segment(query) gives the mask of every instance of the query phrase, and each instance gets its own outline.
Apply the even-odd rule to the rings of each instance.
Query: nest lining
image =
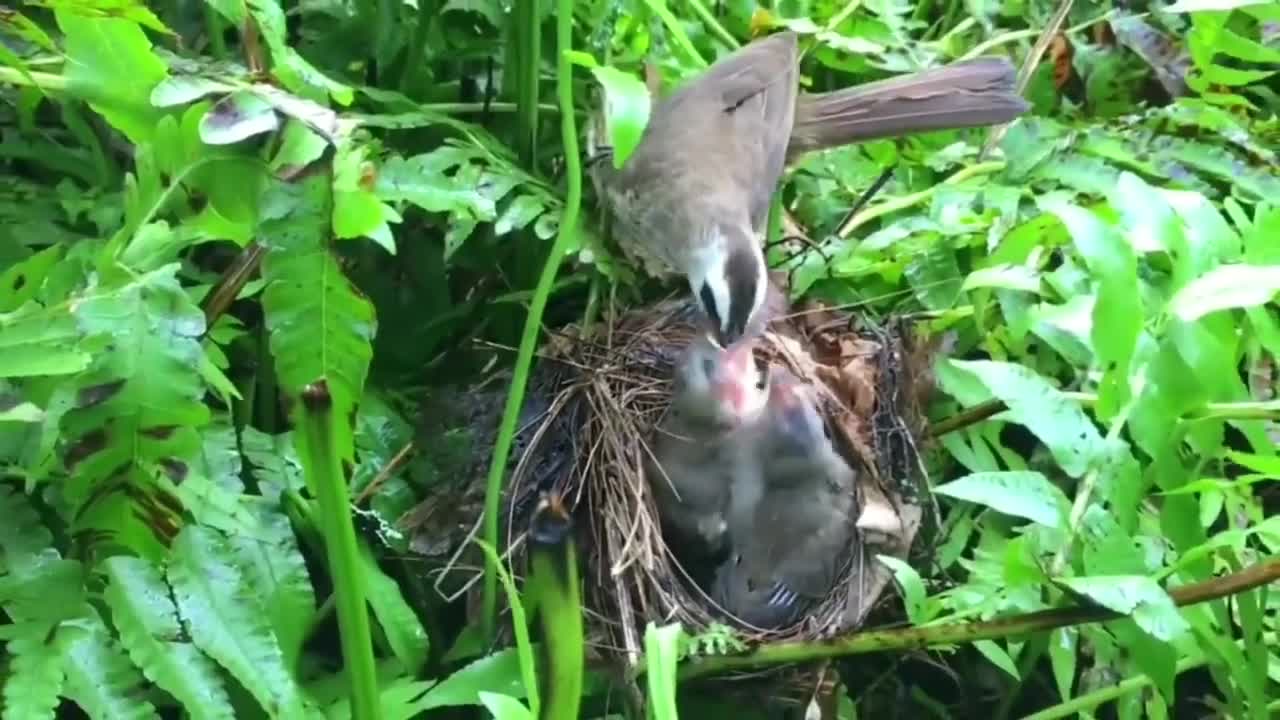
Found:
[[[653,496],[643,472],[653,430],[667,409],[673,363],[697,331],[694,307],[686,301],[668,301],[651,308],[633,310],[585,338],[572,327],[549,341],[534,377],[512,460],[515,466],[504,497],[505,551],[519,568],[528,516],[540,492],[555,493],[574,511],[582,554],[589,643],[602,655],[633,663],[641,654],[646,622],[680,622],[693,634],[715,623],[731,624],[749,643],[783,639],[816,639],[859,627],[883,592],[891,574],[872,559],[877,552],[905,558],[920,525],[923,472],[916,444],[921,428],[918,400],[923,387],[909,357],[913,350],[903,324],[852,331],[849,316],[824,309],[774,321],[757,344],[757,363],[781,363],[816,390],[837,450],[856,472],[856,532],[842,559],[840,578],[824,599],[790,627],[768,630],[750,627],[726,615],[684,572],[663,538]],[[462,570],[463,548],[460,544],[440,577]],[[462,589],[473,588],[480,564],[469,561]],[[500,408],[503,393],[497,392],[492,403]],[[467,515],[478,503],[462,503]],[[484,461],[476,465],[482,478]]]

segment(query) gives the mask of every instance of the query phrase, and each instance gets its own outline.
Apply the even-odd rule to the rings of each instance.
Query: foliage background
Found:
[[[1008,410],[940,436],[932,468],[943,520],[931,566],[896,567],[902,614],[912,624],[980,620],[1081,601],[1125,613],[1123,621],[838,663],[837,717],[884,712],[960,716],[1065,715],[1269,717],[1280,691],[1276,596],[1265,587],[1178,610],[1163,590],[1268,561],[1279,546],[1276,450],[1280,189],[1276,168],[1280,6],[1273,2],[1094,3],[1054,7],[1034,0],[727,3],[540,1],[34,0],[0,10],[0,508],[1,717],[342,717],[377,706],[385,718],[426,712],[540,714],[538,684],[564,675],[529,647],[489,648],[458,607],[438,600],[403,516],[433,483],[459,482],[456,461],[475,441],[471,427],[425,438],[415,418],[422,397],[516,359],[521,379],[538,331],[653,295],[609,255],[590,194],[582,209],[578,139],[607,97],[616,145],[632,141],[646,110],[639,70],[647,58],[669,85],[763,28],[785,24],[815,42],[804,68],[813,89],[833,88],[988,52],[1023,62],[1033,112],[1007,128],[877,142],[805,158],[788,177],[781,202],[822,252],[770,251],[801,293],[877,316],[904,312],[947,340],[932,417],[940,422],[997,398]],[[722,652],[733,643],[652,626],[647,642],[647,701],[656,717],[675,716],[677,659]],[[682,682],[680,711],[745,717],[759,707]],[[583,716],[623,712],[603,678],[589,672]],[[885,168],[892,176],[872,204],[850,217],[847,211]]]

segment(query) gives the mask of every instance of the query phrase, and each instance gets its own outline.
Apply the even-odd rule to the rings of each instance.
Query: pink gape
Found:
[[[729,406],[738,418],[748,413],[748,404],[754,384],[754,360],[752,350],[753,343],[748,340],[731,345],[725,352],[723,367],[716,374],[714,385],[716,395]]]

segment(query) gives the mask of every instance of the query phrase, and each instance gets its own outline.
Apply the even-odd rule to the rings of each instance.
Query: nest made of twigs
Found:
[[[734,622],[689,579],[666,544],[644,469],[649,437],[668,406],[673,363],[698,329],[691,303],[675,300],[627,313],[587,334],[570,327],[543,348],[512,459],[515,467],[504,498],[505,552],[519,568],[529,512],[540,492],[556,493],[573,511],[584,552],[588,637],[601,655],[631,662],[641,655],[645,623],[678,621],[695,633],[715,622],[731,624],[750,641],[820,638],[859,627],[886,586],[890,573],[872,557],[881,553],[905,558],[920,526],[923,474],[917,442],[921,434],[919,399],[925,388],[905,322],[881,328],[853,328],[849,314],[815,308],[774,320],[757,344],[757,362],[781,363],[816,390],[837,449],[856,472],[857,530],[847,550],[840,578],[824,600],[791,627],[765,631]],[[478,526],[474,487],[452,500],[436,498],[423,504],[437,511],[445,507],[455,531]],[[438,579],[464,571],[469,580],[453,589],[472,586],[479,562],[463,562],[464,552],[456,537],[446,545],[458,547]],[[501,392],[488,401],[473,393],[470,402],[501,407]],[[479,452],[471,472],[481,476],[488,457]]]

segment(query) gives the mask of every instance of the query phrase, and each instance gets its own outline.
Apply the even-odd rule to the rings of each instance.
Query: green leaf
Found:
[[[136,144],[148,140],[161,113],[151,105],[150,98],[153,88],[167,76],[167,67],[153,52],[151,44],[139,25],[129,20],[109,17],[91,18],[79,16],[67,10],[54,10],[57,22],[65,37],[66,62],[64,76],[72,93],[89,101],[91,107]]]
[[[1098,413],[1103,420],[1115,416],[1131,397],[1129,374],[1132,359],[1143,324],[1142,300],[1139,291],[1136,258],[1132,248],[1125,239],[1091,213],[1075,206],[1061,205],[1052,209],[1066,226],[1098,285],[1097,299],[1094,305],[1092,317],[1091,340],[1102,370],[1102,379],[1099,386]],[[1131,182],[1141,182],[1126,173],[1120,177],[1120,188]]]
[[[1186,13],[1212,11],[1225,11],[1257,5],[1267,4],[1268,0],[1175,0],[1175,2],[1167,6],[1163,10],[1170,13]]]
[[[0,313],[11,313],[37,296],[55,265],[65,258],[67,247],[59,243],[50,246],[5,269],[0,275]],[[0,321],[5,317],[0,314]],[[6,365],[0,362],[0,367]]]
[[[379,200],[365,179],[374,173],[372,164],[365,159],[367,148],[347,142],[340,144],[334,162],[334,196],[333,227],[338,238],[370,237],[391,254],[396,254],[395,242],[388,223],[401,221],[400,215],[392,208]]]
[[[1020,365],[989,361],[964,361],[952,360],[948,363],[958,370],[972,375],[983,384],[990,393],[1008,405],[1010,415],[1034,434],[1048,447],[1060,467],[1071,476],[1079,478],[1094,464],[1106,456],[1105,446],[1096,428],[1076,402],[1065,397],[1045,379],[1030,369]]]
[[[382,571],[366,542],[360,542],[361,567],[369,604],[387,639],[392,651],[408,671],[413,672],[421,668],[426,661],[429,645],[429,638],[418,617],[405,599],[397,582]]]
[[[522,229],[547,210],[546,204],[537,196],[526,194],[516,196],[507,206],[494,224],[494,234],[499,236]]]
[[[93,355],[79,348],[81,334],[74,320],[63,307],[46,309],[30,304],[15,312],[0,316],[0,377],[22,377],[67,375],[81,372],[91,365]]]
[[[229,534],[228,540],[249,583],[261,601],[281,649],[287,666],[296,669],[307,633],[312,624],[317,605],[310,577],[288,517],[271,504],[255,501],[251,507],[258,524],[255,535]]]
[[[508,648],[501,651],[487,655],[463,667],[435,685],[413,708],[414,712],[421,713],[434,708],[481,704],[479,693],[486,691],[519,698],[526,697],[520,671],[520,661],[516,648]]]
[[[1021,679],[1016,664],[1005,649],[991,640],[979,640],[974,643],[975,648],[997,667],[1007,673],[1016,680]]]
[[[117,555],[104,560],[102,566],[108,581],[103,596],[108,606],[121,643],[149,681],[174,697],[194,720],[229,720],[236,716],[217,666],[186,638],[168,587],[155,566],[138,558]]]
[[[985,472],[973,473],[934,488],[935,493],[985,505],[1005,514],[1028,519],[1051,528],[1060,528],[1065,525],[1066,513],[1069,503],[1062,491],[1054,485],[1041,473],[1032,471],[1011,471],[1007,472]]]
[[[897,558],[890,556],[877,554],[876,559],[890,568],[902,594],[905,609],[910,623],[918,625],[931,619],[926,616],[925,607],[927,592],[922,579],[918,572],[908,564]]]
[[[10,407],[0,410],[0,422],[39,423],[43,422],[46,417],[45,412],[35,405],[29,402],[21,402]]]
[[[145,696],[146,688],[141,674],[114,640],[97,612],[86,606],[89,615],[85,619],[59,627],[58,640],[65,657],[66,677],[64,695],[75,703],[91,718],[103,720],[130,720],[160,717],[155,707]]]
[[[1145,576],[1100,575],[1087,577],[1062,579],[1062,583],[1076,592],[1081,593],[1100,605],[1116,612],[1131,616],[1142,630],[1159,640],[1171,642],[1190,629],[1188,624],[1166,592],[1153,580]]]
[[[271,104],[254,93],[247,91],[239,91],[218,100],[202,118],[199,125],[200,139],[209,145],[230,145],[260,134],[276,131],[280,125],[280,120]]]
[[[287,90],[320,102],[327,96],[343,106],[351,104],[354,94],[350,87],[334,80],[321,72],[305,59],[289,44],[286,33],[285,13],[277,0],[248,0],[242,4],[225,0],[216,0],[214,7],[238,26],[243,22],[243,7],[247,9],[257,23],[262,37],[269,49],[273,64],[272,71]]]
[[[1125,619],[1110,624],[1109,629],[1132,659],[1135,665],[1150,678],[1165,700],[1171,702],[1175,702],[1174,688],[1176,665],[1179,655],[1177,648],[1171,644],[1157,639],[1139,629],[1133,620]]]
[[[308,128],[306,124],[290,117],[286,122],[281,137],[281,145],[269,164],[270,169],[278,174],[283,169],[293,170],[302,168],[319,159],[329,144],[322,136]]]
[[[241,683],[271,716],[286,718],[306,717],[303,698],[287,666],[277,639],[272,632],[267,616],[253,586],[248,584],[225,540],[211,530],[192,525],[183,529],[173,543],[173,554],[168,567],[168,579],[185,628],[193,643],[216,661]]]
[[[531,711],[520,701],[511,697],[481,690],[479,697],[482,704],[492,713],[495,720],[527,720],[533,717]]]
[[[22,623],[14,629],[6,648],[8,656],[7,676],[4,680],[3,699],[4,720],[24,718],[53,718],[65,680],[63,651],[53,640],[55,625],[51,623]]]
[[[68,442],[84,444],[82,450],[69,453],[68,465],[76,471],[64,491],[75,506],[92,497],[96,482],[129,470],[131,481],[141,488],[151,484],[147,477],[162,461],[169,471],[181,474],[199,452],[200,442],[196,429],[209,421],[209,410],[202,402],[205,389],[198,376],[190,371],[204,354],[198,339],[205,329],[203,312],[193,304],[176,279],[177,264],[132,278],[128,284],[117,288],[101,288],[76,302],[74,313],[85,336],[110,345],[95,358],[93,368],[77,379],[79,390],[77,407],[65,416],[63,426]]]
[[[966,291],[978,288],[990,287],[1024,291],[1038,294],[1042,293],[1040,275],[1033,269],[1023,265],[1001,264],[976,270],[967,275],[961,289]]]
[[[1184,321],[1191,322],[1211,313],[1228,309],[1253,307],[1270,302],[1280,290],[1280,265],[1266,265],[1230,264],[1217,267],[1192,281],[1172,298],[1169,305],[1170,310]]]
[[[167,77],[151,90],[150,101],[155,107],[164,108],[188,104],[212,94],[232,92],[233,88],[227,84],[206,78],[195,76],[178,75]]]
[[[468,151],[452,146],[444,146],[430,153],[409,158],[392,157],[382,166],[377,179],[377,192],[382,199],[407,201],[430,212],[461,213],[479,220],[490,221],[496,217],[495,204],[477,187],[478,168],[470,164],[471,158],[476,156],[476,151]],[[448,173],[456,168],[456,173]]]
[[[1076,674],[1078,655],[1079,629],[1072,627],[1056,629],[1050,632],[1047,650],[1050,658],[1054,678],[1061,698],[1065,701],[1073,697],[1072,689]]]
[[[682,632],[680,624],[674,623],[659,627],[650,621],[645,630],[645,659],[647,670],[645,675],[648,692],[648,699],[655,720],[677,720],[678,714],[676,699],[676,676],[678,661],[679,642]]]
[[[330,195],[328,177],[321,173],[307,175],[295,185],[274,181],[264,201],[264,217],[260,232],[269,248],[262,265],[262,274],[267,283],[262,298],[271,347],[281,388],[295,400],[306,385],[323,378],[333,399],[335,417],[348,418],[362,392],[372,353],[371,342],[377,329],[373,307],[344,276],[329,248]],[[348,429],[336,438],[339,456],[349,463],[353,456],[352,433],[344,421],[336,426]]]
[[[610,144],[613,149],[613,166],[620,169],[638,145],[648,121],[651,101],[647,86],[634,76],[620,71],[613,67],[601,66],[590,69],[593,75],[604,91],[605,112]]]

